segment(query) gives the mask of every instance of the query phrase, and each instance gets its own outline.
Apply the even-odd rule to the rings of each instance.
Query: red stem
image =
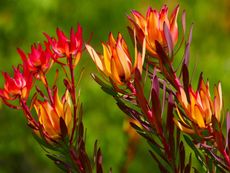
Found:
[[[53,107],[54,105],[54,103],[52,95],[51,90],[48,86],[48,82],[46,77],[44,73],[42,73],[42,75],[45,81],[44,80],[45,83],[44,84],[47,91],[50,102]]]
[[[75,132],[77,119],[77,109],[76,98],[75,83],[74,78],[74,74],[73,61],[72,63],[73,59],[71,55],[69,58],[68,56],[69,61],[69,65],[71,78],[71,95],[74,107],[74,118],[72,131],[70,139],[70,145],[72,145]]]
[[[230,167],[230,158],[228,154],[227,154],[225,150],[223,151],[222,152],[222,153],[225,159],[228,166],[229,169]]]
[[[20,103],[22,107],[22,109],[23,109],[27,119],[31,124],[32,122],[33,127],[36,129],[40,128],[39,127],[39,124],[37,122],[33,117],[31,114],[31,113],[28,107],[23,99],[20,99]]]
[[[127,87],[129,88],[132,93],[132,94],[136,95],[136,90],[132,83],[129,81],[127,83]]]

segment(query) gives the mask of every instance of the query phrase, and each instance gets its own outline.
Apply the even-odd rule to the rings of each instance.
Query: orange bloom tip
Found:
[[[180,88],[180,92],[177,92],[176,96],[177,96],[180,106],[181,104],[181,109],[184,110],[185,115],[181,116],[180,112],[178,111],[179,118],[184,124],[188,124],[184,121],[183,120],[183,116],[187,116],[185,117],[190,120],[194,125],[201,129],[205,129],[211,125],[212,116],[215,116],[218,121],[220,121],[221,112],[222,108],[222,94],[221,85],[219,82],[218,85],[214,87],[214,99],[212,100],[209,89],[209,83],[208,81],[205,83],[201,75],[199,83],[198,88],[195,92],[191,86],[190,85],[188,89],[189,101],[182,87]]]
[[[118,85],[123,85],[127,83],[132,77],[135,70],[134,69],[138,68],[141,72],[142,64],[142,60],[140,55],[135,51],[135,61],[136,62],[132,63],[132,58],[130,54],[126,43],[121,33],[118,33],[116,40],[111,32],[110,34],[109,32],[108,41],[109,42],[103,43],[102,44],[103,50],[103,54],[98,54],[91,46],[86,44],[86,48],[97,67],[103,74],[113,80],[114,83]]]
[[[159,12],[156,10],[149,7],[146,13],[146,17],[143,17],[140,13],[136,11],[132,11],[133,19],[129,17],[128,17],[133,27],[132,30],[136,30],[137,34],[136,33],[137,40],[139,45],[142,46],[143,37],[147,38],[146,39],[146,48],[150,55],[157,58],[158,56],[157,52],[156,51],[156,41],[160,43],[167,53],[168,51],[167,42],[164,33],[163,25],[166,24],[169,30],[169,34],[170,34],[172,39],[173,47],[176,45],[178,38],[177,16],[179,10],[179,6],[177,6],[169,18],[168,15],[168,8],[165,4]]]
[[[62,137],[66,135],[70,135],[70,134],[72,130],[72,113],[71,109],[70,100],[69,102],[70,96],[66,92],[61,100],[59,96],[57,87],[56,89],[55,87],[53,94],[53,98],[54,104],[52,105],[47,101],[43,101],[37,100],[35,97],[34,106],[36,112],[37,112],[39,119],[39,123],[41,124],[42,128],[42,133],[46,134],[48,138],[48,140],[53,140],[58,142]],[[65,134],[61,134],[64,132],[65,130]]]
[[[174,122],[179,129],[184,132],[188,134],[193,134],[196,132],[194,130],[188,127],[183,126],[181,122],[180,122],[174,118],[174,120],[173,118]]]

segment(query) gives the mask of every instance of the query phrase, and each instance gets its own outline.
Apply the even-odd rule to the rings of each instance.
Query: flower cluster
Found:
[[[139,134],[147,140],[151,147],[151,155],[158,164],[161,172],[190,172],[191,166],[191,159],[185,166],[185,152],[184,143],[181,139],[179,130],[185,134],[185,141],[194,151],[201,164],[206,169],[203,171],[211,171],[214,169],[207,164],[213,162],[219,163],[215,166],[222,171],[230,170],[229,137],[224,137],[222,130],[221,118],[223,105],[221,83],[214,87],[214,98],[211,98],[209,82],[205,83],[201,75],[197,90],[194,90],[189,80],[189,50],[191,43],[192,28],[190,29],[188,42],[186,41],[181,67],[174,70],[174,60],[177,56],[177,51],[175,47],[178,41],[179,30],[177,20],[180,6],[176,6],[170,17],[168,17],[168,9],[165,4],[159,12],[151,7],[147,10],[145,17],[137,11],[133,10],[128,18],[130,22],[129,32],[134,43],[135,56],[133,66],[128,47],[119,33],[116,41],[110,33],[108,43],[103,43],[103,53],[97,53],[91,46],[86,45],[88,52],[99,70],[103,74],[102,76],[110,79],[105,82],[95,75],[94,76],[95,81],[101,86],[103,90],[114,97],[120,109],[131,118],[130,124]],[[185,13],[182,14],[182,27],[183,34],[181,43],[178,47],[180,48],[185,38]],[[176,160],[175,153],[180,153],[179,160],[179,164]],[[166,160],[164,166],[160,160]],[[143,50],[142,55],[136,50]],[[147,54],[145,56],[145,50],[147,50]],[[228,132],[230,128],[228,124]]]
[[[6,105],[12,108],[23,110],[29,126],[31,127],[35,137],[40,144],[48,151],[47,156],[55,162],[60,167],[67,172],[79,172],[83,173],[87,170],[92,170],[93,164],[91,164],[85,148],[84,134],[84,130],[82,122],[82,110],[80,101],[76,94],[76,90],[75,86],[76,80],[74,70],[80,59],[81,58],[83,42],[82,35],[82,29],[79,24],[76,34],[72,27],[69,38],[66,37],[63,31],[57,28],[57,39],[46,34],[45,35],[48,41],[44,41],[44,44],[33,44],[31,47],[31,51],[27,54],[22,50],[18,48],[18,52],[23,62],[17,68],[13,67],[14,75],[12,78],[8,73],[4,72],[3,73],[5,80],[4,88],[0,89],[0,97]],[[54,84],[50,85],[47,76],[54,63],[56,63],[61,66],[66,76],[63,80],[65,87],[65,92],[62,97],[59,97],[58,91],[58,87],[55,83],[59,74],[59,70],[56,68],[56,74],[54,78]],[[96,169],[98,173],[101,168],[101,155],[100,148],[99,150],[95,144],[95,164],[98,164]],[[62,61],[58,60],[62,57]],[[31,93],[35,90],[34,94]]]

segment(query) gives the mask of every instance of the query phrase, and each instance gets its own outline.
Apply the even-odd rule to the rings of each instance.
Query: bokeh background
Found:
[[[128,20],[126,16],[130,14],[130,10],[135,9],[145,14],[145,12],[149,6],[159,9],[164,3],[168,4],[170,13],[179,2],[180,8],[179,23],[181,16],[182,9],[186,9],[187,15],[187,29],[194,22],[193,42],[192,40],[190,72],[193,73],[193,80],[195,87],[200,72],[203,71],[205,79],[209,79],[211,87],[220,80],[222,84],[224,96],[225,109],[230,108],[230,84],[229,80],[230,72],[230,0],[170,0],[166,1],[160,0],[52,0],[0,0],[0,71],[12,71],[11,67],[20,63],[20,57],[17,55],[16,48],[19,47],[28,52],[32,43],[38,42],[42,42],[45,38],[42,33],[45,32],[54,36],[56,28],[60,26],[67,34],[72,26],[76,27],[79,22],[83,26],[85,40],[89,39],[91,34],[93,33],[91,44],[99,50],[101,50],[100,41],[106,41],[109,32],[113,32],[116,36],[117,31],[123,34],[130,46],[132,46],[127,31]],[[88,55],[84,53],[80,66],[85,68],[84,75],[80,85],[81,95],[81,99],[84,109],[84,122],[87,129],[87,148],[90,154],[92,152],[94,141],[97,139],[102,150],[106,170],[112,167],[114,173],[119,172],[125,159],[125,152],[127,144],[127,138],[123,131],[123,122],[125,115],[117,109],[115,102],[111,97],[102,92],[97,84],[91,79],[90,74],[97,71]],[[0,173],[61,173],[50,160],[46,158],[45,153],[33,138],[22,113],[8,108],[1,105],[0,112]],[[144,141],[140,141],[138,146],[136,155],[129,167],[129,173],[145,173],[154,172],[156,165],[150,157],[148,153],[148,147]],[[0,80],[1,88],[3,84],[3,79],[1,75]]]

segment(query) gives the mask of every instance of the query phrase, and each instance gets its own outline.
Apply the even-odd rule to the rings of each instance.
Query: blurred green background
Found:
[[[230,70],[230,0],[170,0],[166,1],[160,0],[67,0],[0,0],[0,71],[11,71],[11,66],[20,63],[20,59],[15,49],[19,47],[28,52],[32,43],[37,42],[41,42],[44,40],[43,31],[53,36],[57,27],[61,28],[68,34],[71,26],[76,27],[79,22],[82,26],[84,31],[84,39],[87,40],[93,32],[93,37],[91,44],[101,50],[100,41],[106,41],[108,34],[111,30],[114,34],[121,32],[131,47],[131,43],[127,33],[126,27],[128,23],[126,16],[130,14],[130,10],[135,9],[145,14],[146,9],[150,6],[159,9],[164,3],[168,4],[170,13],[179,2],[180,8],[179,23],[182,10],[186,8],[187,16],[187,28],[194,22],[194,28],[191,52],[191,72],[194,71],[193,76],[193,80],[195,85],[200,72],[204,71],[204,77],[209,79],[211,87],[220,80],[223,88],[225,108],[229,108],[230,102],[230,84],[229,80]],[[80,66],[86,68],[80,87],[81,91],[81,98],[84,108],[84,122],[87,129],[87,148],[90,154],[92,152],[94,141],[98,140],[103,153],[105,169],[107,172],[111,166],[115,173],[119,171],[125,159],[125,152],[127,143],[127,139],[123,131],[123,124],[124,114],[117,109],[115,102],[111,97],[102,92],[97,84],[90,78],[90,73],[97,71],[88,55],[84,53]],[[17,111],[2,106],[0,112],[0,173],[56,173],[60,172],[51,161],[46,158],[45,153],[33,138],[24,118],[22,114]],[[150,158],[148,152],[148,147],[144,141],[140,141],[137,153],[129,168],[129,172],[134,173],[145,173],[154,172],[155,164]],[[0,84],[3,85],[3,78],[0,76]]]

